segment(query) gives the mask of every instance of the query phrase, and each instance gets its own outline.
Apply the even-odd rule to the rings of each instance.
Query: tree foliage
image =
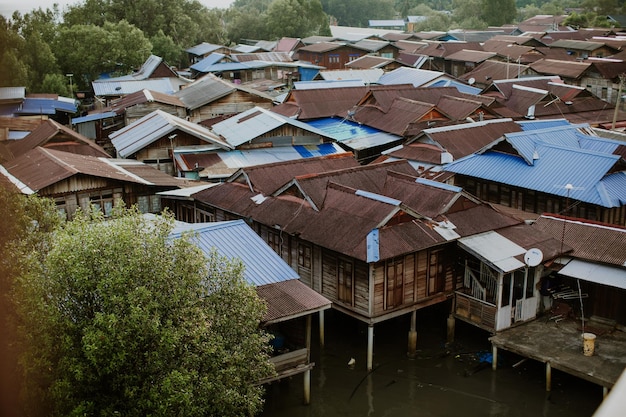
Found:
[[[380,20],[391,19],[395,17],[395,13],[393,4],[393,0],[320,0],[326,14],[333,17],[339,26],[368,27],[369,20],[375,19]]]
[[[261,411],[263,389],[254,382],[271,374],[268,336],[258,329],[265,307],[253,288],[244,281],[241,262],[224,259],[213,253],[207,259],[193,243],[190,235],[176,240],[170,238],[173,222],[169,215],[149,222],[134,209],[117,212],[114,220],[107,221],[97,212],[79,215],[54,233],[39,267],[32,267],[20,277],[14,297],[21,320],[24,376],[27,383],[27,404],[48,404],[47,415],[92,416],[126,415],[181,416],[215,415],[248,416]],[[28,410],[35,414],[44,407]]]

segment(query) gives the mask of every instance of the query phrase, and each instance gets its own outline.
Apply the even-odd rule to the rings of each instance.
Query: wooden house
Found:
[[[161,110],[156,110],[151,113],[139,119],[133,123],[113,133],[109,136],[116,152],[117,157],[136,159],[154,167],[171,175],[178,176],[178,169],[175,165],[173,157],[174,148],[182,146],[200,146],[207,150],[224,149],[231,149],[232,147],[206,128],[202,126],[172,115]]]
[[[446,67],[449,68],[448,73],[455,77],[459,77],[473,70],[482,63],[490,59],[494,59],[498,55],[494,52],[491,52],[479,50],[470,50],[464,49],[445,56]]]
[[[518,122],[523,130],[519,132],[504,133],[501,138],[484,147],[481,151],[447,164],[443,170],[454,174],[453,183],[483,200],[532,213],[557,212],[567,209],[572,216],[622,226],[626,225],[626,203],[623,192],[626,188],[624,155],[624,141],[602,138],[586,124],[572,125],[566,119]]]
[[[18,157],[37,147],[41,147],[79,154],[100,157],[110,157],[106,150],[98,145],[92,140],[53,120],[40,121],[35,124],[26,124],[26,119],[20,124],[23,126],[30,126],[33,130],[21,139],[0,141],[0,163],[5,163]]]
[[[230,48],[222,45],[218,45],[212,44],[205,42],[203,42],[185,50],[187,54],[188,58],[190,64],[194,64],[201,61],[208,56],[213,53],[230,54]]]
[[[156,193],[161,191],[180,188],[187,184],[142,163],[135,161],[126,161],[94,156],[76,154],[51,148],[37,147],[3,165],[6,171],[22,184],[22,192],[26,194],[35,193],[43,197],[54,199],[58,211],[70,219],[78,208],[88,211],[92,205],[102,210],[105,215],[111,214],[113,207],[122,202],[128,207],[136,204],[141,212],[154,213],[161,211],[160,198]]]
[[[338,69],[344,69],[346,64],[363,56],[369,53],[366,50],[355,46],[349,43],[329,42],[321,42],[301,47],[297,52],[297,58],[301,61],[306,61],[316,65],[321,66],[329,70]]]
[[[288,163],[263,166],[238,172],[227,181],[193,195],[194,202],[186,203],[191,208],[211,212],[215,220],[246,219],[253,228],[300,276],[303,282],[333,302],[334,308],[368,325],[367,369],[373,369],[374,324],[410,313],[413,322],[409,331],[409,351],[415,353],[417,337],[415,312],[419,309],[450,300],[460,283],[460,276],[455,272],[458,255],[455,243],[456,238],[516,224],[516,220],[498,213],[467,195],[459,188],[414,177],[416,171],[405,161],[294,176],[290,174],[301,169]]]
[[[260,326],[273,335],[272,343],[273,349],[270,361],[274,366],[275,374],[257,383],[267,383],[303,374],[304,386],[304,404],[310,403],[310,374],[315,364],[311,360],[312,315],[322,313],[331,307],[330,301],[302,283],[293,269],[275,252],[242,220],[190,224],[177,222],[171,236],[178,239],[184,231],[193,231],[195,244],[208,256],[214,249],[222,257],[240,261],[244,267],[244,279],[256,289],[258,296],[267,304],[267,310]],[[320,343],[324,341],[323,327],[320,326]]]
[[[207,74],[173,94],[186,106],[190,122],[200,123],[224,116],[228,116],[240,113],[254,107],[271,108],[273,104],[273,98],[265,93],[224,80],[212,74]]]
[[[603,58],[608,57],[618,52],[618,49],[603,42],[587,41],[568,39],[561,39],[550,43],[549,47],[554,49],[555,48],[565,49],[569,55],[576,58],[585,59],[591,57]]]

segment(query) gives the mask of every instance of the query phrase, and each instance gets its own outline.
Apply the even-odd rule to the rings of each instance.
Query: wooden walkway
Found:
[[[494,370],[497,362],[497,349],[503,349],[546,364],[546,390],[551,391],[551,369],[556,369],[602,386],[606,393],[616,382],[626,367],[626,332],[586,322],[585,332],[598,333],[595,340],[593,356],[584,356],[583,351],[583,340],[580,321],[571,319],[562,320],[557,323],[547,317],[543,317],[500,332],[490,338],[493,348]]]

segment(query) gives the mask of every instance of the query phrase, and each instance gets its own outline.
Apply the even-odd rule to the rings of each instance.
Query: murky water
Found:
[[[456,416],[469,417],[478,416],[587,417],[592,415],[602,400],[602,389],[598,386],[553,370],[551,393],[545,392],[545,369],[543,364],[530,360],[519,363],[523,358],[501,351],[499,369],[494,372],[485,360],[490,359],[490,346],[487,333],[457,320],[455,345],[446,347],[446,312],[436,307],[418,312],[418,356],[412,360],[407,357],[406,350],[409,316],[375,326],[374,370],[366,372],[367,326],[336,311],[326,312],[326,347],[320,350],[315,334],[313,338],[312,359],[316,364],[311,376],[311,405],[303,405],[303,376],[299,375],[267,386],[266,402],[263,417],[303,416],[307,417],[324,416],[360,417],[365,416]],[[354,367],[347,366],[351,357],[357,361]]]

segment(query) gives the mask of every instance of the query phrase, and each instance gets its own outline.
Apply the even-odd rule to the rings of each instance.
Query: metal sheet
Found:
[[[603,265],[581,260],[574,259],[558,272],[559,274],[592,282],[622,289],[626,289],[626,270],[621,268]]]

